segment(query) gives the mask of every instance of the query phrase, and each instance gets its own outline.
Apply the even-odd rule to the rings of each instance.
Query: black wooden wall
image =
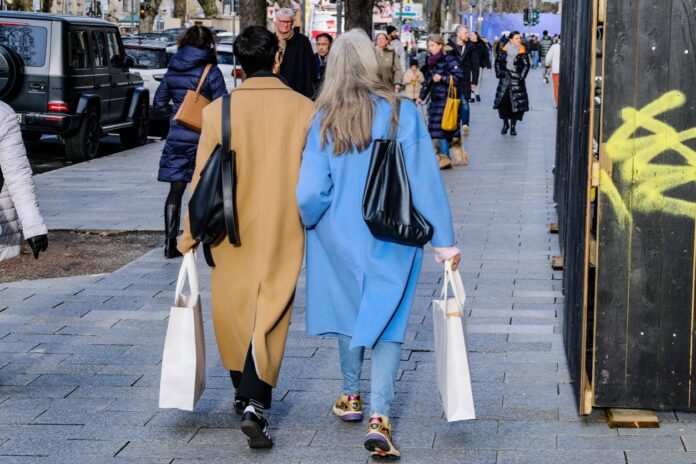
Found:
[[[604,72],[600,158],[602,169],[599,200],[594,402],[598,406],[662,409],[668,408],[693,409],[696,404],[694,342],[696,207],[696,0],[608,0],[606,10]]]
[[[565,300],[564,323],[564,341],[571,375],[578,394],[580,386],[582,358],[584,354],[582,339],[584,294],[586,237],[585,232],[585,218],[587,205],[589,108],[592,78],[591,73],[592,56],[591,51],[593,28],[593,2],[585,0],[565,0],[563,4],[560,83],[556,147],[555,182],[554,196],[558,206],[560,246],[564,257],[564,288]]]

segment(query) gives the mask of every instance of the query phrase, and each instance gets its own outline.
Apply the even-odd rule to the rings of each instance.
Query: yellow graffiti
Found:
[[[606,145],[606,152],[616,167],[619,174],[619,186],[615,185],[610,174],[604,169],[600,169],[600,191],[606,195],[618,218],[621,229],[632,224],[632,210],[646,213],[658,211],[673,215],[690,217],[696,219],[696,199],[690,201],[668,196],[667,192],[681,186],[696,182],[696,151],[683,143],[696,137],[696,127],[679,132],[671,126],[656,117],[662,114],[684,105],[686,101],[684,94],[677,91],[670,91],[639,110],[628,106],[621,113],[623,123],[610,138]],[[681,165],[661,164],[655,161],[658,156],[669,150],[678,153],[683,159],[685,164]],[[636,134],[641,128],[651,134],[640,136]]]

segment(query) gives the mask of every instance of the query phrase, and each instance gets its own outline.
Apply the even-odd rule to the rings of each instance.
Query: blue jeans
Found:
[[[450,157],[450,145],[449,140],[445,139],[437,139],[438,144],[440,152],[441,155],[445,156]]]
[[[376,344],[372,351],[371,394],[371,414],[380,414],[389,417],[390,405],[394,398],[394,385],[400,361],[401,351],[401,343],[383,341]],[[364,347],[360,347],[350,350],[351,337],[339,334],[338,339],[339,354],[343,379],[343,393],[347,395],[354,395],[360,392],[360,375],[364,357]]]
[[[469,125],[470,117],[470,106],[468,101],[464,95],[462,95],[461,100],[460,114],[461,116],[461,124],[464,125]]]
[[[531,52],[532,62],[532,68],[537,68],[539,65],[539,51],[534,50],[534,51]]]

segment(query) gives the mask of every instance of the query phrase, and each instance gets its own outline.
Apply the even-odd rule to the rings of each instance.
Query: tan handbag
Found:
[[[196,90],[188,90],[178,110],[173,119],[179,124],[200,133],[202,129],[202,114],[203,110],[210,102],[210,100],[201,95],[201,90],[207,76],[213,64],[207,64],[202,74]]]

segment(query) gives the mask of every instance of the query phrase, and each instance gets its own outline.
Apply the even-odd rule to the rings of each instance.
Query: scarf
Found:
[[[444,55],[444,51],[441,51],[437,53],[438,54],[428,56],[428,66],[431,67],[435,65]]]
[[[511,71],[516,71],[516,66],[515,68],[514,62],[518,54],[519,54],[520,46],[516,46],[511,43],[508,43],[505,48],[507,60],[506,68]]]
[[[281,34],[277,32],[276,33],[277,36],[279,41],[279,46],[280,50],[284,53],[287,43],[294,35],[294,28],[291,28],[289,32],[285,34]]]

